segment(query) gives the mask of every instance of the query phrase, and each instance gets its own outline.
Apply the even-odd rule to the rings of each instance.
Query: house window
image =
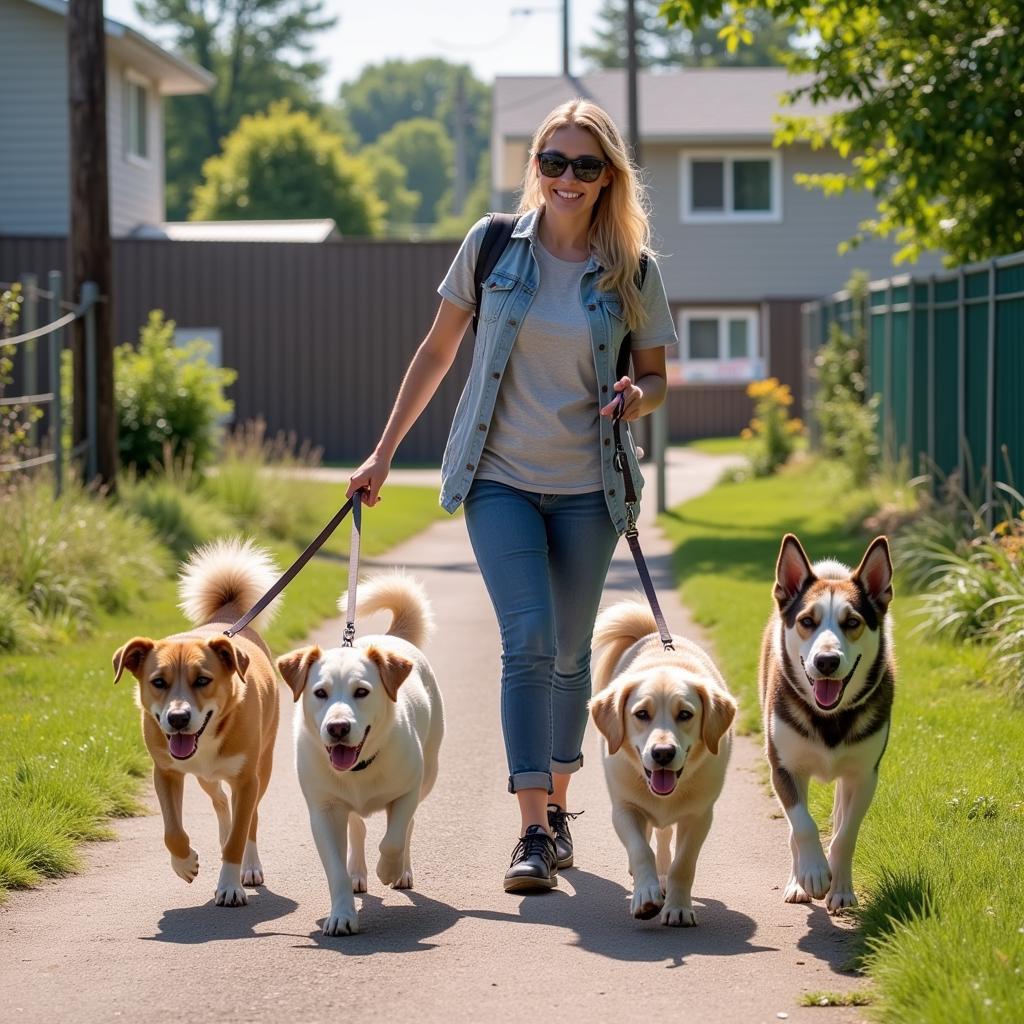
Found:
[[[781,155],[773,152],[718,153],[687,151],[681,157],[682,217],[683,222],[729,222],[780,221],[782,214],[781,189]]]
[[[149,132],[148,127],[149,105],[149,89],[143,81],[129,74],[125,81],[124,120],[124,149],[127,157],[142,160],[149,160]]]
[[[697,382],[746,381],[758,379],[764,375],[763,359],[760,351],[758,329],[758,311],[751,309],[694,309],[680,312],[680,363],[676,377],[684,383]]]

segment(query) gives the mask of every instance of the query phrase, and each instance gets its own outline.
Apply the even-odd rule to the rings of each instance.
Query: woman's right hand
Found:
[[[386,459],[379,455],[373,454],[351,475],[346,495],[350,499],[357,490],[364,490],[363,501],[364,506],[373,507],[380,501],[379,492],[390,471],[390,459]]]

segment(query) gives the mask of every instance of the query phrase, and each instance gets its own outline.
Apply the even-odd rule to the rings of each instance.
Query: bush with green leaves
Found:
[[[755,400],[754,414],[748,427],[741,432],[741,438],[755,441],[749,456],[751,470],[755,476],[767,476],[773,474],[788,461],[795,448],[797,436],[803,432],[804,427],[800,418],[790,418],[788,410],[794,400],[789,387],[773,377],[750,383],[746,390],[747,395]]]
[[[0,462],[16,462],[23,458],[31,438],[31,426],[43,415],[39,406],[15,404],[0,406]],[[8,336],[18,322],[23,298],[20,284],[14,284],[10,288],[0,291],[0,338]],[[0,398],[4,397],[4,390],[13,380],[12,375],[16,346],[0,344]]]
[[[851,330],[844,330],[837,322],[831,325],[828,339],[815,356],[813,373],[818,384],[814,399],[814,414],[820,430],[821,450],[827,457],[842,460],[849,468],[857,486],[865,484],[878,465],[880,450],[877,437],[878,401],[877,396],[868,396],[865,373],[867,344],[866,326],[862,312],[868,289],[868,276],[862,271],[857,271],[847,283],[853,315]]]
[[[197,472],[201,472],[214,456],[219,433],[218,420],[233,411],[233,404],[223,393],[238,375],[231,369],[218,367],[209,362],[210,343],[197,338],[180,347],[174,344],[175,321],[164,318],[162,311],[151,311],[146,327],[141,328],[138,348],[126,343],[115,350],[115,399],[117,406],[120,456],[122,464],[142,475],[163,464],[165,449],[169,444],[173,459],[189,458]]]

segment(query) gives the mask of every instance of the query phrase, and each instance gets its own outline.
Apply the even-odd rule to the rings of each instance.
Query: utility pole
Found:
[[[570,32],[569,9],[569,0],[562,0],[562,75],[567,78],[570,77]]]
[[[112,330],[112,263],[109,218],[108,155],[106,112],[106,51],[102,0],[69,0],[67,19],[70,150],[70,202],[69,267],[71,274],[71,298],[80,299],[84,282],[95,282],[100,298],[94,308],[96,331],[96,427],[97,475],[100,485],[111,491],[116,485],[118,443],[114,391]],[[86,438],[86,349],[84,321],[77,320],[73,332],[74,371],[72,444],[76,445]]]
[[[465,68],[459,67],[455,74],[454,121],[454,175],[452,197],[452,209],[455,216],[462,213],[468,189],[467,183],[468,179],[466,164],[467,157],[466,134],[467,113],[465,83]]]

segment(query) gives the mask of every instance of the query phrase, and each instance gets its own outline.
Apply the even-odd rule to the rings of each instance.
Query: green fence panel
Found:
[[[994,422],[995,478],[1011,484],[1019,490],[1024,490],[1024,380],[1024,298],[997,301],[995,320],[995,417]]]
[[[912,412],[909,445],[911,472],[917,474],[928,471],[927,459],[929,443],[930,394],[929,389],[929,314],[927,309],[915,308],[913,315],[913,340],[911,348],[911,408]],[[926,293],[924,298],[918,301],[927,302]]]
[[[869,316],[868,335],[868,363],[870,376],[869,383],[870,393],[879,395],[879,411],[877,429],[879,443],[884,448],[890,429],[890,417],[888,396],[890,384],[888,378],[888,357],[885,341],[887,314],[871,312]]]
[[[965,330],[964,379],[963,383],[964,411],[965,485],[970,493],[971,488],[980,490],[985,476],[986,467],[990,465],[988,447],[988,382],[989,376],[988,353],[988,302],[966,306],[964,320]]]
[[[910,379],[909,312],[903,310],[890,313],[891,331],[889,402],[890,425],[889,434],[892,455],[899,459],[909,454],[908,449],[911,394],[910,396]]]
[[[936,467],[943,476],[947,476],[955,471],[959,464],[959,380],[958,311],[954,308],[936,310],[934,314],[935,335],[933,349],[934,367],[933,426],[935,443],[934,458]]]

